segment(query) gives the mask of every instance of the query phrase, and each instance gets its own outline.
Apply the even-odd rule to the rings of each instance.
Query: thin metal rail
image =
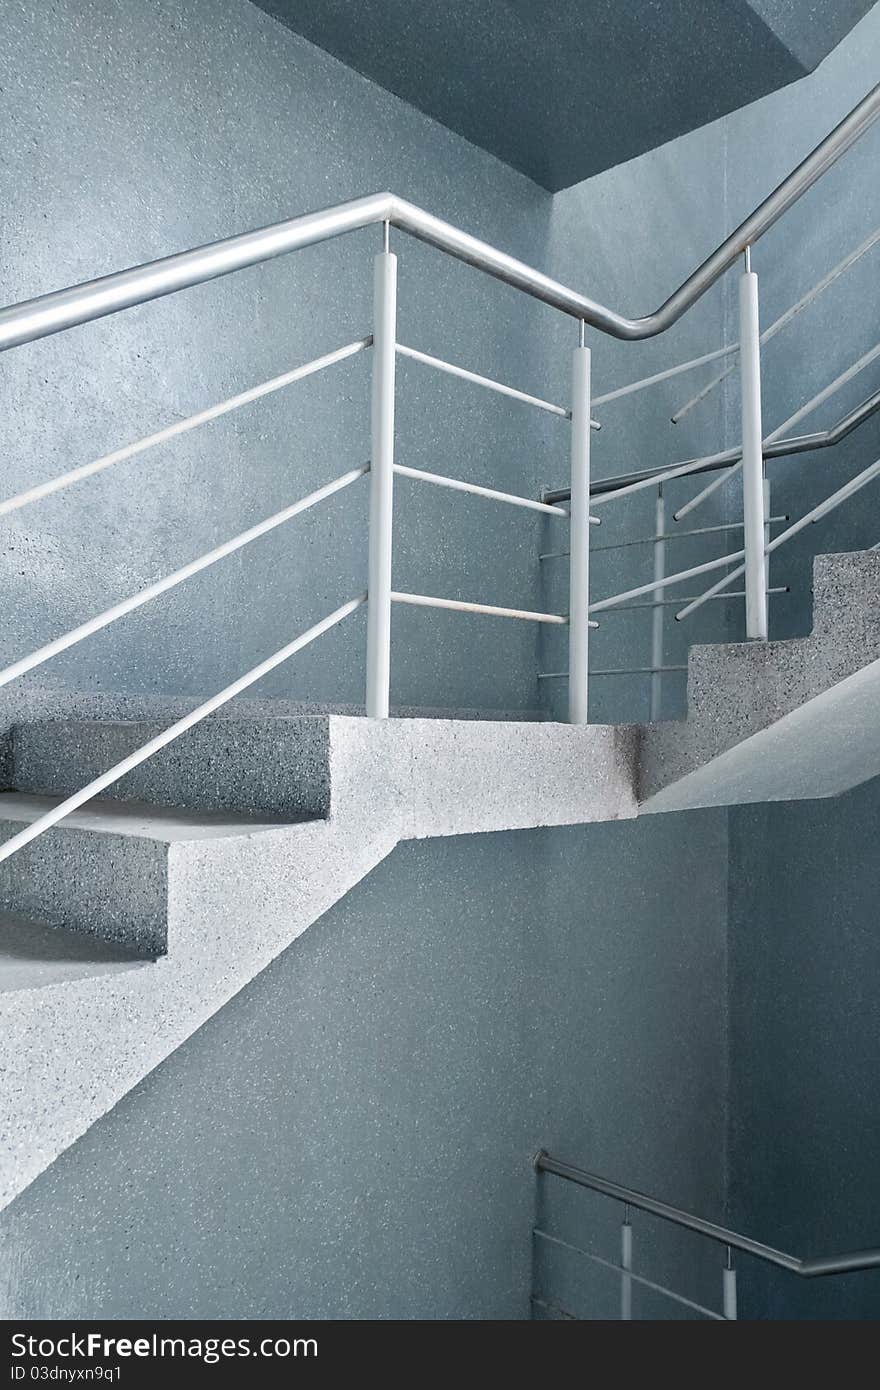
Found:
[[[0,311],[0,350],[15,347],[370,225],[387,223],[611,336],[628,341],[650,338],[667,330],[833,165],[880,117],[880,84],[876,85],[854,108],[653,313],[632,319],[570,289],[537,270],[389,192],[373,194],[171,256],[14,305]]]
[[[547,514],[568,518],[569,514],[565,508],[540,502],[533,499],[509,493],[403,465],[394,464],[394,472],[402,476],[452,490],[479,496],[491,500]]]
[[[536,1171],[549,1173],[695,1232],[727,1247],[736,1249],[803,1277],[813,1277],[880,1268],[880,1248],[809,1259],[798,1258],[645,1194],[558,1160],[542,1150],[536,1156],[534,1162]]]
[[[697,358],[681,363],[595,397],[592,403],[596,407],[630,395],[674,377],[738,352],[739,346],[738,342],[711,351]]]
[[[809,525],[818,521],[870,482],[880,473],[880,460],[877,460],[773,539],[764,549],[768,556]],[[744,566],[737,567],[698,598],[690,602],[675,615],[676,621],[680,621],[722,591],[744,572]]]
[[[540,409],[548,413],[568,419],[572,417],[569,409],[470,370],[397,342],[395,347],[398,354],[449,375],[481,386],[486,389]],[[602,429],[598,420],[591,420],[591,427],[595,430]]]
[[[809,414],[811,414],[865,369],[880,356],[880,343],[864,354],[800,407],[764,438],[762,452],[766,459],[766,450]],[[679,520],[688,514],[737,473],[742,466],[741,456],[720,478],[716,478],[674,513],[674,520]]]
[[[367,601],[364,594],[347,602],[166,729],[0,845],[0,863],[9,858],[115,782],[220,708],[347,617]]]
[[[606,616],[615,616],[632,611],[651,610],[658,607],[675,606],[693,601],[689,598],[677,597],[666,599],[658,599],[653,601],[632,603],[606,610]],[[735,590],[712,596],[714,600],[726,600],[738,598],[745,598],[745,591]],[[767,595],[780,595],[790,593],[790,586],[772,586],[767,589]]]
[[[133,595],[74,628],[0,671],[0,688],[6,685],[168,591],[329,497],[349,486],[370,471],[368,464],[345,474],[270,517],[258,523]]]
[[[627,1269],[626,1276],[634,1282],[673,1300],[714,1320],[725,1320],[723,1315],[680,1294]],[[593,1253],[549,1233],[538,1227],[533,1227],[533,1236],[537,1237],[597,1264],[614,1272],[617,1276],[621,1276],[621,1265],[605,1259]]]
[[[590,675],[600,677],[621,676],[639,674],[650,674],[680,672],[688,669],[686,664],[647,666],[631,668],[623,668],[591,669]],[[563,672],[539,672],[537,679],[542,680],[568,679],[568,671]]]
[[[398,591],[392,591],[391,596],[392,602],[415,606],[430,607],[468,613],[522,620],[554,625],[568,625],[568,617],[564,615],[518,609]],[[590,627],[597,627],[598,623],[590,623]]]
[[[721,470],[742,456],[738,447],[698,459],[687,460],[671,467],[661,466],[600,480],[591,484],[591,500],[596,502],[617,496],[624,496],[653,485],[693,473],[704,473]],[[774,442],[763,449],[765,460],[791,456],[834,446],[880,410],[880,390],[876,390],[830,429]],[[542,493],[542,501],[551,504],[568,500],[570,489],[565,488],[545,489]]]
[[[880,228],[876,228],[866,239],[850,252],[797,301],[761,333],[760,342],[762,346],[768,342],[801,312],[819,297],[824,291],[880,241]],[[691,399],[671,416],[671,422],[676,424],[719,385],[733,373],[736,364],[731,364],[711,380]],[[733,349],[722,349],[719,354],[739,349],[738,342]]]
[[[88,463],[68,471],[0,502],[0,518],[27,505],[95,475],[114,465],[134,457],[321,371],[366,349],[372,344],[372,335],[351,343],[174,423]]]
[[[677,541],[682,539],[738,530],[743,530],[743,522],[731,522],[716,525],[662,533],[653,536],[641,537],[626,541],[617,542],[593,547],[591,553],[594,554],[641,546],[652,545],[658,542]],[[779,523],[790,520],[789,515],[780,515],[767,518],[767,524]],[[543,554],[539,559],[548,558]],[[560,555],[566,552],[555,552]]]

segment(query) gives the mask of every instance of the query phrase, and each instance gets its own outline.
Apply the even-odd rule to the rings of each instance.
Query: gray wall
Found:
[[[404,847],[44,1175],[1,1219],[6,1306],[11,1314],[524,1316],[534,1187],[527,1159],[539,1143],[714,1216],[722,1215],[727,1173],[726,817],[700,814],[637,823]],[[872,80],[878,12],[807,82],[551,201],[532,185],[300,41],[244,1],[152,5],[64,0],[50,12],[0,0],[6,40],[1,83],[8,99],[5,301],[387,185],[603,298],[637,311],[652,308]],[[351,238],[6,356],[4,443],[9,490],[38,480],[368,330],[371,236]],[[95,482],[6,523],[4,660],[55,633],[364,457],[368,380],[364,360]],[[363,496],[351,495],[57,664],[51,678],[65,686],[183,696],[219,685],[363,583]],[[408,242],[401,246],[403,338],[564,401],[572,326]],[[532,605],[559,599],[559,576],[539,574],[548,524],[400,487],[399,584]],[[403,373],[399,437],[405,460],[530,491],[565,477],[564,440],[551,420],[536,419],[409,366]],[[402,612],[395,634],[394,696],[402,703],[528,707],[537,703],[536,659],[558,665],[559,649],[522,629]],[[737,397],[728,391],[673,431],[667,417],[687,392],[662,387],[634,408],[609,405],[595,455],[600,474],[673,459],[735,441]],[[868,182],[850,184],[851,156],[819,202],[760,262],[768,313],[782,307],[869,229]],[[751,1157],[761,1133],[778,1143],[778,1086],[812,1082],[789,1033],[798,1072],[752,1092],[747,1052],[736,1040],[730,1057],[732,1093],[752,1096],[733,1134],[733,1216],[755,1230],[779,1196]],[[828,309],[822,334],[804,319],[768,381],[768,418],[816,384],[850,360],[837,325],[867,335],[866,280]],[[715,346],[731,331],[730,289],[719,288],[668,338],[638,347],[596,342],[596,386],[602,390]],[[734,959],[745,960],[755,921],[776,920],[775,872],[791,810],[778,807],[763,826],[737,812],[731,879],[752,871],[764,895],[731,913]],[[276,677],[266,693],[333,702],[360,699],[363,632],[354,643],[341,634]],[[611,1213],[541,1184],[538,1215],[552,1230],[615,1255]],[[735,1040],[767,1028],[781,984],[767,932],[753,943],[763,990],[748,990],[736,973],[729,999]],[[664,1241],[644,1222],[637,1235],[648,1269],[705,1298],[706,1253]],[[583,1312],[601,1311],[614,1289],[544,1251],[538,1270],[548,1292]],[[598,664],[641,664],[648,625],[635,617],[606,622],[593,650]],[[639,717],[647,707],[644,681],[596,688],[593,717]],[[849,800],[795,811],[814,820],[816,853],[857,826]],[[738,631],[739,612],[724,607],[668,637],[667,660],[680,660],[686,641]],[[837,1220],[871,1160],[862,1134],[846,1150],[847,1182],[820,1197]],[[627,552],[595,561],[601,591],[646,579],[646,558]],[[868,910],[843,868],[829,860],[826,917]],[[792,505],[857,456],[844,451],[798,472]],[[602,528],[605,543],[651,529],[646,498]],[[801,575],[785,631],[809,626],[805,561],[792,552],[792,582]],[[856,507],[822,541],[863,543],[873,517]],[[838,1023],[867,957],[839,954]],[[683,709],[683,688],[669,681],[668,713]],[[785,1219],[810,1220],[806,1190]],[[797,1027],[797,993],[781,1027]]]
[[[524,178],[346,68],[245,1],[62,0],[52,7],[0,0],[4,234],[1,299],[10,302],[387,186],[529,260],[543,263],[551,197]],[[4,664],[365,459],[369,448],[369,364],[363,356],[7,519],[0,577],[6,622],[0,645]],[[10,493],[87,460],[370,331],[372,267],[380,233],[373,229],[11,352],[4,359],[4,401],[0,437]],[[365,585],[366,486],[360,484],[46,667],[48,679],[67,686],[176,694],[210,693]],[[404,483],[399,488],[395,580],[399,587],[535,607],[540,519]],[[553,315],[462,266],[399,237],[401,338],[541,393],[542,365],[532,346]],[[532,493],[537,458],[562,446],[565,425],[406,363],[400,372],[399,454],[406,462]],[[534,631],[529,625],[467,622],[454,615],[402,610],[395,615],[394,700],[406,704],[524,708],[536,704]],[[266,682],[265,693],[345,703],[362,700],[364,620],[362,615]]]
[[[736,1224],[768,1242],[804,1256],[880,1245],[880,1167],[876,1158],[880,1131],[880,944],[878,940],[880,784],[875,781],[835,801],[735,809],[730,814],[731,1215]],[[807,1282],[749,1264],[744,1287],[744,1316],[772,1318],[880,1318],[880,1271]]]
[[[730,1215],[734,1224],[760,1238],[806,1255],[878,1243],[878,1037],[877,839],[880,787],[873,784],[839,799],[809,804],[736,809],[730,812],[731,1091]],[[812,77],[728,118],[729,197],[738,217],[873,85],[880,60],[880,7],[876,7]],[[880,157],[880,128],[875,127],[759,247],[754,262],[761,273],[764,322],[768,322],[877,226],[876,171]],[[877,341],[878,252],[876,248],[768,347],[764,377],[765,420],[772,428]],[[880,492],[874,484],[780,553],[773,565],[773,582],[791,584],[791,595],[774,606],[771,632],[782,638],[810,631],[812,558],[816,552],[863,548],[880,540]],[[880,1317],[880,1279],[872,1274],[806,1284],[749,1264],[744,1282],[744,1315],[754,1317]],[[773,510],[798,516],[878,456],[880,424],[876,419],[835,449],[772,466]],[[803,424],[803,429],[827,427],[880,385],[876,363]],[[734,417],[739,403],[732,391],[728,403]],[[760,149],[760,162],[741,156]]]
[[[724,1101],[725,816],[721,813],[558,831],[529,832],[404,845],[73,1147],[0,1217],[0,1311],[7,1317],[174,1317],[527,1318],[536,1181],[529,1162],[539,1146],[601,1167],[718,1215],[723,1202]],[[568,1240],[580,1234],[612,1259],[617,1245],[605,1215],[547,1186],[540,1193],[543,1224]],[[541,1265],[541,1289],[585,1314],[602,1310],[617,1281],[593,1286],[588,1272],[552,1257]],[[639,1252],[653,1273],[691,1274],[642,1226]]]

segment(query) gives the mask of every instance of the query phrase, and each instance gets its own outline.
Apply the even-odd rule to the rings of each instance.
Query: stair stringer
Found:
[[[0,994],[0,1208],[8,1203],[312,924],[387,857],[400,840],[635,817],[637,733],[633,728],[411,719],[382,722],[329,715],[330,813],[326,819],[168,844],[168,954],[102,970],[97,942],[95,974]]]

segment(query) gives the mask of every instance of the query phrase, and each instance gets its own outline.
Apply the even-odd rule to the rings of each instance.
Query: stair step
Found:
[[[174,809],[133,802],[93,800],[0,864],[0,912],[12,913],[47,926],[82,933],[153,958],[166,954],[168,943],[170,851],[177,845],[233,837],[237,839],[263,831],[276,830],[289,823],[237,814]],[[8,792],[0,794],[0,844],[58,804],[62,797]]]
[[[106,800],[141,801],[152,805],[215,812],[232,812],[291,820],[326,817],[330,810],[329,721],[325,715],[292,717],[253,717],[205,720],[101,793]],[[166,720],[102,720],[74,719],[17,724],[12,732],[11,785],[20,792],[68,796],[138,748],[174,721]]]
[[[82,933],[68,931],[3,911],[0,915],[0,995],[69,984],[76,981],[120,974],[136,969],[149,968],[149,964],[127,949]]]

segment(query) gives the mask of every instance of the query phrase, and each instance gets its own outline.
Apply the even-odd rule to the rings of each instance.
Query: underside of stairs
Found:
[[[5,915],[0,974],[3,1088],[0,1112],[0,1203],[6,1203],[386,856],[400,840],[615,820],[666,810],[834,795],[880,773],[880,552],[820,556],[815,565],[813,634],[795,641],[695,648],[690,655],[688,720],[653,726],[573,726],[519,719],[403,718],[375,722],[349,714],[279,712],[284,706],[248,701],[232,718],[212,717],[0,866],[0,910]],[[9,836],[151,737],[180,712],[171,705],[44,692],[36,702],[5,705],[0,840]]]

